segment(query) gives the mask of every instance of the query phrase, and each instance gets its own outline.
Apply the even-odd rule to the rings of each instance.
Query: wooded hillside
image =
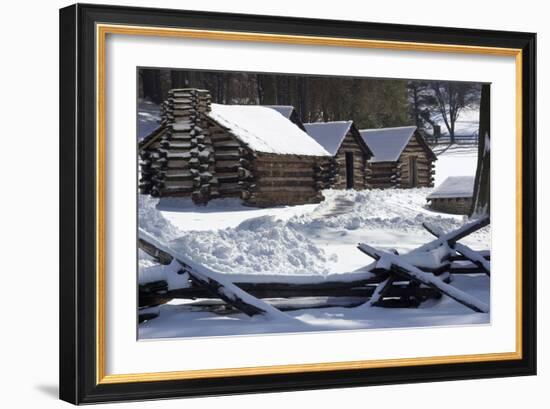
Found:
[[[221,104],[264,105],[293,105],[302,122],[332,121],[353,119],[359,128],[373,128],[404,125],[411,122],[408,84],[407,80],[385,80],[365,78],[312,76],[200,71],[159,69],[141,69],[139,73],[139,96],[160,104],[166,98],[170,89],[187,87],[207,89],[212,93],[212,102]]]

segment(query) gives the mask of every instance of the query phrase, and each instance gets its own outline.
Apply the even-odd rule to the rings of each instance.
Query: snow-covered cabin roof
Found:
[[[231,105],[211,104],[211,111],[207,113],[209,117],[231,132],[234,136],[254,151],[267,153],[314,156],[332,156],[324,148],[296,125],[275,110],[264,106],[250,105]]]
[[[351,127],[353,122],[351,121],[337,121],[333,122],[304,123],[304,126],[308,134],[319,144],[333,156],[336,154],[341,144]]]
[[[278,112],[286,118],[288,119],[296,125],[303,131],[305,132],[306,130],[298,114],[293,106],[281,105],[265,105],[265,106]]]
[[[436,188],[426,199],[452,198],[469,198],[473,196],[474,184],[475,176],[453,176],[445,179],[443,183]]]
[[[290,119],[291,116],[294,110],[294,106],[278,105],[266,105],[264,106],[275,110],[288,119]]]
[[[366,143],[373,153],[373,158],[369,161],[374,162],[390,162],[397,161],[416,130],[416,126],[406,126],[400,127],[360,130],[360,133]]]

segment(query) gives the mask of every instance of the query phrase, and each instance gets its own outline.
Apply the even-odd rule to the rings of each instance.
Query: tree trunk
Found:
[[[450,144],[455,144],[455,136],[454,127],[454,123],[452,123],[449,131],[450,137]]]
[[[481,91],[479,131],[478,154],[478,160],[474,186],[472,206],[470,213],[470,217],[490,216],[490,84],[483,84]]]

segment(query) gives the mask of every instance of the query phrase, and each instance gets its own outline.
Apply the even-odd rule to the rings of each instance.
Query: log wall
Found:
[[[383,189],[396,187],[398,180],[398,162],[376,162],[374,163],[368,162],[365,170],[366,180],[366,187],[370,189]]]
[[[221,197],[240,197],[245,183],[249,180],[250,173],[248,170],[250,161],[254,155],[228,131],[213,121],[209,119],[209,131],[215,155],[215,164],[214,169],[215,175],[218,181],[219,192]]]
[[[306,156],[284,155],[257,153],[257,157],[251,161],[249,183],[243,187],[242,198],[248,204],[261,207],[281,205],[294,205],[320,202],[324,199],[319,190],[326,187],[331,177],[331,170],[334,166],[329,159]]]
[[[434,183],[435,167],[434,160],[418,140],[420,136],[414,135],[409,142],[403,151],[399,159],[397,169],[396,187],[404,188],[419,187],[433,187]],[[415,183],[412,179],[412,176],[410,170],[410,164],[411,158],[416,158],[417,176]]]
[[[354,135],[351,129],[345,137],[335,157],[336,162],[338,166],[338,173],[333,188],[338,189],[347,189],[347,178],[346,155],[347,151],[353,153],[353,169],[353,188],[357,190],[361,190],[366,188],[365,175],[365,169],[367,157]]]
[[[430,207],[435,210],[446,213],[466,215],[469,214],[472,204],[472,197],[464,197],[462,198],[438,198],[430,199]]]

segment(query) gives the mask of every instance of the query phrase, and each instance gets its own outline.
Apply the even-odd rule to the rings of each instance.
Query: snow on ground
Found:
[[[259,280],[265,275],[304,282],[309,277],[314,281],[324,280],[331,274],[357,274],[374,260],[355,248],[360,241],[380,249],[397,249],[401,255],[433,239],[421,225],[425,221],[446,231],[456,229],[465,222],[465,217],[434,212],[426,207],[426,197],[432,192],[432,188],[350,191],[340,190],[324,190],[325,201],[319,204],[261,209],[245,206],[237,199],[213,200],[205,206],[196,206],[188,198],[158,199],[139,195],[139,224],[142,229],[168,243],[174,250],[215,271],[226,274],[236,280],[245,275],[252,281]],[[445,296],[438,300],[431,300],[414,309],[389,309],[367,306],[353,308],[335,307],[319,309],[308,308],[287,313],[295,319],[288,321],[266,322],[239,314],[221,315],[206,311],[191,301],[175,300],[157,308],[160,316],[139,325],[139,338],[203,336],[375,328],[418,327],[436,325],[469,325],[489,322],[489,314],[475,313]],[[477,161],[477,148],[473,146],[455,146],[439,149],[435,178],[436,188],[448,176],[474,175]],[[483,275],[475,276],[456,276],[452,284],[489,304],[489,279]],[[173,267],[158,268],[146,254],[139,251],[140,281],[155,281]],[[487,227],[460,241],[475,249],[490,249],[490,227]]]
[[[237,227],[242,221],[261,216],[272,215],[282,220],[287,220],[296,215],[312,212],[317,206],[317,204],[312,204],[296,206],[283,206],[266,209],[260,208],[255,208],[243,205],[241,200],[237,198],[228,198],[221,200],[213,200],[206,206],[196,206],[190,198],[163,198],[161,199],[144,199],[147,200],[152,200],[156,203],[156,208],[161,211],[161,215],[174,226],[185,226],[184,230],[202,231],[209,230],[214,226],[219,229],[230,227]]]
[[[352,271],[368,264],[372,260],[356,249],[357,243],[365,242],[382,249],[396,248],[399,252],[406,252],[433,238],[421,227],[424,221],[446,230],[452,230],[461,226],[464,221],[464,217],[434,212],[425,207],[426,197],[433,189],[427,188],[416,189],[348,191],[330,190],[324,191],[325,201],[317,205],[256,209],[244,206],[236,201],[224,199],[211,201],[206,207],[197,207],[188,199],[179,199],[180,209],[175,208],[174,200],[169,208],[164,201],[140,196],[140,226],[157,237],[168,240],[174,249],[189,255],[194,261],[205,264],[215,270],[230,274],[276,274],[291,275],[340,273]],[[475,248],[487,248],[488,232],[479,232],[465,239],[465,243]]]
[[[355,330],[382,328],[398,328],[436,326],[489,324],[489,314],[475,313],[445,296],[439,300],[428,300],[416,308],[393,309],[367,306],[361,306],[353,308],[336,307],[316,309],[312,308],[285,312],[295,320],[275,321],[248,317],[241,313],[222,315],[218,315],[202,310],[191,303],[181,304],[168,304],[156,309],[161,314],[156,318],[139,325],[139,338],[143,339],[255,334]],[[489,279],[485,276],[468,277],[464,276],[456,276],[452,285],[476,297],[485,303],[489,303]]]
[[[435,183],[435,187],[438,187],[448,176],[475,176],[477,165],[477,145],[444,145],[434,149],[434,151],[438,156],[438,160],[434,163],[436,164]]]

